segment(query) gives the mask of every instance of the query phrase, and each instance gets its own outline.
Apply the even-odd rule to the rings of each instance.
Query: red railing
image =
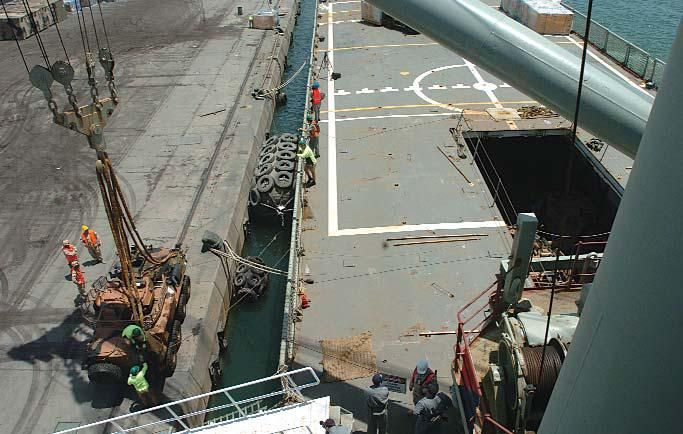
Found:
[[[496,432],[506,434],[514,433],[494,420],[483,397],[479,379],[475,366],[470,347],[493,320],[500,317],[504,305],[501,301],[503,283],[502,279],[498,279],[478,294],[457,313],[458,326],[457,331],[457,340],[454,347],[455,357],[452,368],[454,380],[463,389],[459,391],[464,410],[469,432]],[[568,277],[565,290],[573,290],[592,280],[600,263],[587,273],[584,265],[580,264],[579,259],[583,252],[603,251],[607,241],[577,242],[568,266],[564,271]],[[524,289],[546,289],[542,287]],[[474,423],[478,421],[478,428]],[[581,267],[579,272],[577,267]]]
[[[489,425],[493,426],[505,434],[514,434],[503,426],[494,420],[491,416],[484,400],[475,366],[470,349],[470,345],[479,338],[482,332],[494,318],[498,317],[500,313],[496,311],[502,293],[501,288],[502,283],[497,280],[479,294],[459,311],[457,315],[458,322],[457,339],[454,349],[455,357],[453,364],[454,377],[459,376],[458,384],[464,389],[464,393],[460,390],[461,401],[463,405],[468,429],[472,432],[475,428],[477,418],[482,431]],[[477,320],[479,321],[473,326],[468,325]]]

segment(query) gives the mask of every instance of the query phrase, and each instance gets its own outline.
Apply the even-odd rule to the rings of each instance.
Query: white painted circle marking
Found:
[[[492,83],[486,82],[477,82],[479,83],[475,83],[472,87],[475,89],[482,91],[493,91],[499,87]]]
[[[420,83],[424,78],[433,73],[449,69],[460,67],[466,67],[466,64],[462,64],[458,65],[449,65],[432,69],[425,72],[416,77],[412,84],[412,88],[415,94],[421,99],[428,103],[433,105],[437,105],[449,110],[459,112],[463,110],[452,106],[448,104],[444,104],[434,100],[426,96],[423,92],[420,87]]]

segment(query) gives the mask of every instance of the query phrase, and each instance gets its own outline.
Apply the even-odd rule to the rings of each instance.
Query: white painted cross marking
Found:
[[[379,90],[381,92],[395,92],[400,90],[389,86],[386,87]]]
[[[356,94],[371,94],[375,92],[375,90],[373,90],[366,88],[364,88],[359,91],[356,91]]]

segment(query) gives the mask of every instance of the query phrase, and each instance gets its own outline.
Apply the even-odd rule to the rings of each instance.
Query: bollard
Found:
[[[237,15],[239,16],[243,15],[243,8],[242,6],[238,6],[237,9]]]

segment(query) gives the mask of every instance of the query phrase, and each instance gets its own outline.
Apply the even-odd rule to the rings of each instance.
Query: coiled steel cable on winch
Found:
[[[525,381],[535,387],[531,409],[529,416],[530,421],[540,421],[547,406],[555,384],[557,380],[564,360],[566,356],[566,350],[569,344],[563,344],[559,340],[552,338],[546,347],[545,359],[541,367],[543,347],[522,347],[521,352],[526,364],[525,375]]]

